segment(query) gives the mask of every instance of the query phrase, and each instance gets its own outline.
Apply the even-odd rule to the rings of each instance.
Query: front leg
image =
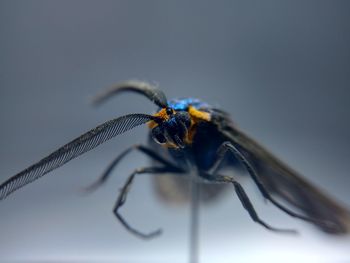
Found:
[[[145,239],[149,239],[157,236],[161,234],[161,229],[159,229],[150,233],[144,233],[136,229],[129,225],[129,224],[119,212],[120,208],[125,204],[128,192],[129,192],[130,188],[135,176],[141,174],[155,174],[170,173],[177,174],[182,173],[178,170],[174,169],[171,167],[163,166],[165,167],[148,167],[137,169],[128,177],[124,185],[121,190],[121,192],[116,202],[113,212],[117,218],[128,231],[133,234],[141,238]]]
[[[95,190],[106,182],[109,177],[111,176],[112,172],[120,162],[123,159],[128,155],[131,151],[136,150],[146,155],[152,159],[167,167],[169,167],[172,169],[180,171],[180,169],[178,168],[173,164],[161,156],[156,152],[150,148],[149,147],[138,144],[137,144],[128,148],[118,155],[109,165],[103,173],[99,178],[97,178],[99,179],[89,186],[85,188],[85,191],[90,192],[94,191]]]

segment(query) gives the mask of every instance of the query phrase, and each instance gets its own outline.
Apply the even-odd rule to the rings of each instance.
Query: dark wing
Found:
[[[131,114],[111,120],[100,125],[84,134],[60,148],[48,156],[31,166],[10,178],[2,184],[0,186],[0,200],[6,198],[9,194],[41,177],[47,173],[63,165],[74,158],[96,147],[102,143],[110,139],[135,127],[154,119],[152,116],[144,114]]]
[[[158,107],[165,108],[167,105],[167,100],[165,94],[159,89],[152,85],[148,83],[139,81],[132,80],[117,84],[111,87],[94,98],[93,102],[97,105],[103,102],[107,99],[111,97],[112,95],[116,95],[123,92],[133,92],[138,93],[146,97],[155,103]]]
[[[348,211],[334,200],[309,182],[267,150],[254,140],[234,126],[227,115],[216,112],[213,116],[213,120],[223,134],[223,136],[241,150],[245,156],[254,167],[263,183],[268,190],[298,208],[311,218],[318,219],[324,222],[330,222],[334,223],[333,225],[315,224],[325,232],[333,234],[343,234],[350,231],[350,215]]]

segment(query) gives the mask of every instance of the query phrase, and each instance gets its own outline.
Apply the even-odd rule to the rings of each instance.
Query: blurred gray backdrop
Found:
[[[26,1],[0,0],[0,179],[3,181],[82,133],[107,120],[126,113],[139,112],[152,113],[156,108],[142,97],[129,95],[115,98],[96,110],[89,103],[91,97],[113,83],[131,78],[157,82],[169,97],[194,96],[225,109],[239,126],[320,187],[350,208],[349,118],[350,54],[350,1],[94,1]],[[136,153],[121,164],[108,184],[89,196],[80,195],[81,189],[95,180],[114,157],[130,144],[145,142],[148,129],[144,126],[115,139],[79,158],[19,191],[0,204],[0,262],[34,261],[69,262],[73,261],[154,262],[187,262],[189,222],[188,207],[169,206],[159,201],[154,194],[149,176],[138,177],[123,210],[124,215],[135,226],[146,231],[162,226],[165,232],[160,238],[146,242],[130,235],[113,216],[112,209],[121,185],[132,170],[147,163],[148,159]],[[201,210],[200,236],[200,259],[204,262],[346,262],[350,260],[350,238],[330,238],[306,223],[291,218],[262,200],[251,180],[244,180],[243,184],[263,219],[275,226],[296,228],[302,233],[299,237],[272,234],[251,221],[248,215],[231,191],[222,200]]]

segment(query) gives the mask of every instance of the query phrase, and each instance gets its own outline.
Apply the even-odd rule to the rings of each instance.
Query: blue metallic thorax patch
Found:
[[[210,107],[209,106],[209,105],[203,102],[198,99],[192,98],[179,98],[177,99],[172,99],[168,101],[168,106],[172,108],[177,111],[187,111],[189,106],[192,106],[197,109],[206,108]]]

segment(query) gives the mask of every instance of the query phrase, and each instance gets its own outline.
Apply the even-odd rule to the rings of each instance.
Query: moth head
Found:
[[[167,107],[160,110],[156,115],[160,120],[158,123],[153,121],[149,125],[151,129],[151,134],[153,139],[158,143],[168,147],[177,148],[184,148],[188,142],[189,130],[191,127],[191,118],[189,113],[185,111],[176,111],[170,107]]]

